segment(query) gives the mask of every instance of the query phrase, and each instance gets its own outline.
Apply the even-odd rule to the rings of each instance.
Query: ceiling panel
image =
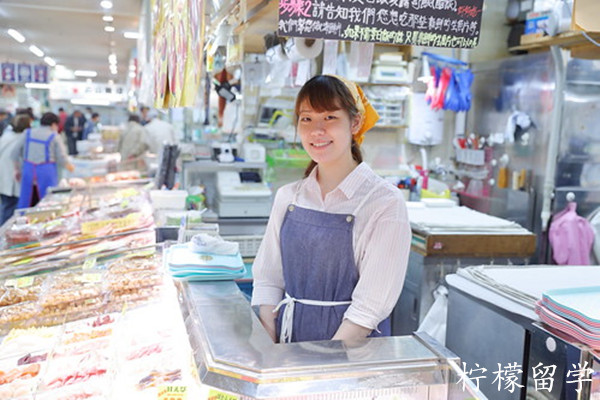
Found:
[[[29,45],[34,44],[60,64],[70,69],[91,69],[98,72],[98,77],[93,80],[100,82],[110,79],[123,83],[126,81],[131,50],[136,46],[136,40],[123,38],[123,31],[138,31],[139,19],[142,8],[142,0],[113,0],[114,8],[106,11],[100,7],[100,0],[62,0],[58,3],[44,0],[20,0],[4,1],[0,0],[0,61],[20,61],[34,63],[43,61],[28,50]],[[111,75],[109,71],[108,55],[111,49],[111,41],[114,41],[114,51],[117,55],[119,72],[117,76]],[[115,32],[110,34],[104,31],[105,22],[101,19],[103,15],[113,15]],[[9,28],[15,29],[25,36],[27,42],[20,44],[6,33]]]

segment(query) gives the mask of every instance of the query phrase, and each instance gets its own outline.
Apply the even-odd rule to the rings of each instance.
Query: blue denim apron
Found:
[[[352,295],[359,278],[358,270],[354,258],[353,231],[355,215],[379,186],[377,184],[365,197],[352,214],[334,214],[300,207],[296,205],[299,188],[288,208],[280,230],[280,242],[283,274],[285,285],[285,296],[275,309],[280,311],[277,320],[277,333],[281,343],[323,340],[330,340],[341,325],[345,312],[351,303]],[[391,336],[391,324],[388,316],[369,337]]]
[[[26,138],[24,148],[24,157],[20,196],[17,208],[23,208],[30,207],[33,195],[34,184],[37,184],[39,198],[42,199],[45,195],[48,187],[56,186],[58,182],[58,177],[56,163],[50,161],[50,145],[56,134],[52,133],[49,138],[45,141],[37,139],[31,138],[30,133],[30,128],[26,133]],[[44,144],[45,148],[45,162],[41,163],[33,163],[28,160],[29,144],[34,142]]]

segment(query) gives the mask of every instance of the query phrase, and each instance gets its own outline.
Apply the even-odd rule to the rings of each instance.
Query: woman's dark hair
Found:
[[[55,123],[55,124],[59,124],[59,117],[55,114],[51,112],[47,112],[42,115],[40,122],[41,126],[50,126]]]
[[[139,123],[140,123],[141,120],[139,115],[135,114],[130,114],[128,120],[129,122],[133,121]]]
[[[17,114],[13,119],[11,123],[13,127],[13,131],[16,133],[20,133],[27,129],[31,127],[31,119],[29,115],[27,114]]]
[[[351,120],[359,115],[359,111],[354,101],[352,94],[345,84],[340,80],[332,76],[324,75],[317,75],[305,83],[298,94],[296,100],[294,114],[294,123],[296,126],[299,118],[299,110],[302,103],[307,101],[316,112],[343,110],[347,111]],[[351,151],[353,160],[360,164],[363,160],[363,157],[359,145],[352,138]],[[312,159],[304,172],[304,177],[308,176],[317,164]]]

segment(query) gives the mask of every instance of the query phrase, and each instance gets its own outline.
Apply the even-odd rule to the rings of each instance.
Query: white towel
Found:
[[[220,237],[202,233],[192,236],[190,243],[190,248],[193,252],[202,253],[209,253],[223,255],[236,255],[239,251],[239,243],[227,241]]]

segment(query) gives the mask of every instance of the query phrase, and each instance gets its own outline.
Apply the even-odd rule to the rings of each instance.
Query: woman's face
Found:
[[[333,165],[338,162],[345,162],[352,159],[351,150],[351,141],[353,134],[357,132],[359,128],[359,117],[351,119],[348,112],[342,109],[331,111],[318,112],[313,109],[308,101],[304,100],[299,107],[297,130],[304,148],[312,159],[320,165]]]

